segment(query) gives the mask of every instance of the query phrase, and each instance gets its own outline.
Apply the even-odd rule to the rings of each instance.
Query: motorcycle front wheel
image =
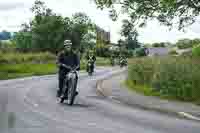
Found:
[[[68,90],[69,88],[68,93],[68,100],[69,98],[68,103],[71,107],[72,106],[74,102],[76,94],[75,82],[72,78],[70,81],[72,82],[69,83],[69,87]]]

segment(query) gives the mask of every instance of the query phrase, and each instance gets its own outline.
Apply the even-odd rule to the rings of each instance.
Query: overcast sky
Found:
[[[92,0],[43,0],[49,8],[53,9],[54,12],[59,13],[63,16],[71,16],[73,13],[78,12],[84,12],[98,25],[105,29],[110,31],[111,33],[111,41],[113,42],[117,42],[117,41],[120,37],[119,33],[121,26],[121,20],[123,19],[119,19],[116,23],[109,19],[108,12],[106,11],[102,11],[98,9],[96,9],[96,6],[90,1]],[[32,12],[31,14],[30,9],[31,8],[35,0],[1,0],[0,3],[0,30],[6,29],[7,30],[11,31],[15,31],[19,30],[19,25],[30,20],[32,16]],[[197,22],[188,28],[186,33],[180,32],[176,30],[169,31],[166,27],[162,26],[161,26],[156,22],[153,21],[148,23],[147,27],[143,28],[139,33],[140,34],[139,39],[139,41],[148,43],[157,42],[167,41],[174,42],[181,38],[200,38],[200,22]]]

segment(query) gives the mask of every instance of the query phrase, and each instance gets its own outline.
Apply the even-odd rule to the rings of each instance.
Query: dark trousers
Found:
[[[63,89],[65,77],[69,72],[69,71],[64,70],[66,71],[63,70],[59,70],[59,71],[58,75],[59,73],[58,77],[59,83],[59,88],[58,92],[61,93],[63,92]],[[75,86],[77,89],[78,75],[76,75],[76,76],[76,82]],[[68,86],[68,85],[67,84],[67,86]],[[67,91],[67,90],[66,89],[66,91]]]
[[[90,68],[92,70],[93,73],[94,69],[94,63],[92,63],[91,66],[91,68],[90,67],[89,69],[89,65],[87,65],[87,73],[89,71]]]

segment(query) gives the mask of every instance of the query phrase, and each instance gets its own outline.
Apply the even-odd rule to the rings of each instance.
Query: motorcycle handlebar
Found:
[[[62,64],[60,65],[66,68],[66,69],[70,69],[70,71],[76,71],[79,67],[79,65],[74,68],[71,67],[64,64]]]

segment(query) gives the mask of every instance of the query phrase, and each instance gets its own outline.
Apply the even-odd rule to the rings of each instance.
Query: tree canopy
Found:
[[[17,33],[16,34],[13,40],[16,44],[17,48],[18,48],[24,51],[29,50],[44,51],[48,51],[55,52],[63,47],[63,43],[65,39],[69,39],[72,40],[72,45],[76,48],[80,48],[78,47],[82,44],[80,43],[85,39],[84,37],[92,27],[92,23],[89,17],[84,13],[75,13],[71,18],[67,17],[63,17],[55,13],[45,5],[45,3],[39,0],[36,0],[31,10],[34,14],[34,18],[29,23],[23,24],[22,25],[22,29]]]
[[[136,28],[145,26],[148,20],[156,19],[157,20],[162,24],[167,26],[169,27],[178,26],[179,30],[183,29],[187,26],[190,25],[195,22],[197,18],[200,14],[200,1],[198,0],[94,0],[98,8],[104,9],[105,8],[109,8],[110,10],[111,15],[110,15],[115,21],[118,15],[115,6],[117,4],[121,6],[121,13],[127,14],[130,18],[131,22]]]

